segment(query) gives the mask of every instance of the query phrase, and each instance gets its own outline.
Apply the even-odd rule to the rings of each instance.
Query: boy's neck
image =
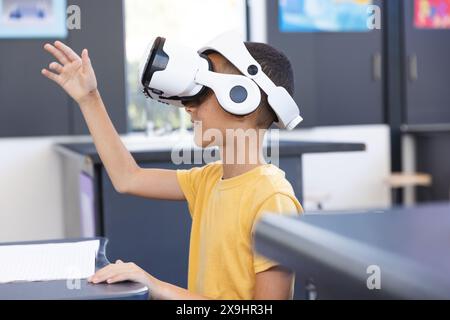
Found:
[[[235,139],[234,143],[225,143],[223,147],[220,148],[220,152],[223,165],[223,179],[226,180],[243,174],[267,163],[264,158],[263,152],[264,134],[260,134],[251,144],[247,140],[243,145],[239,145]]]

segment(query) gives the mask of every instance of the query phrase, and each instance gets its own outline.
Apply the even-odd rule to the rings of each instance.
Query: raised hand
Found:
[[[59,41],[57,41],[52,45],[47,43],[43,48],[50,53],[56,58],[58,62],[52,62],[49,66],[50,71],[46,69],[42,69],[42,74],[59,85],[76,101],[80,104],[85,99],[91,94],[97,91],[97,81],[88,53],[88,49],[83,50],[81,57],[74,52],[71,48]]]

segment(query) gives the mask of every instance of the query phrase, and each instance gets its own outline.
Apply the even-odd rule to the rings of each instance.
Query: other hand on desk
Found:
[[[140,283],[147,286],[150,290],[154,289],[158,285],[159,281],[137,265],[133,263],[125,263],[121,260],[117,260],[115,264],[111,264],[99,270],[92,276],[87,280],[90,282],[96,284],[105,282],[111,284],[120,282],[129,281]]]

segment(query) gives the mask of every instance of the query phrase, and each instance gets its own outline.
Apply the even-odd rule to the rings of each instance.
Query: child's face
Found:
[[[196,145],[202,148],[213,146],[223,146],[223,142],[216,138],[218,134],[225,139],[226,135],[226,130],[246,129],[253,128],[252,115],[240,117],[233,115],[225,111],[220,105],[214,93],[211,89],[208,89],[206,94],[196,100],[185,104],[186,110],[191,117],[191,119],[194,124],[194,140]],[[222,72],[223,60],[224,59],[221,55],[214,53],[208,55],[212,62],[216,72]]]

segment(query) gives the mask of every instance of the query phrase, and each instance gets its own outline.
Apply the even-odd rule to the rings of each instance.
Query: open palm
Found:
[[[79,103],[92,92],[94,92],[97,88],[97,81],[88,53],[86,49],[83,50],[81,57],[74,52],[71,48],[59,41],[56,41],[54,45],[48,44],[44,46],[45,50],[52,54],[58,61],[50,63],[49,67],[50,71],[46,69],[42,69],[42,74],[55,82],[59,85],[75,100]]]

